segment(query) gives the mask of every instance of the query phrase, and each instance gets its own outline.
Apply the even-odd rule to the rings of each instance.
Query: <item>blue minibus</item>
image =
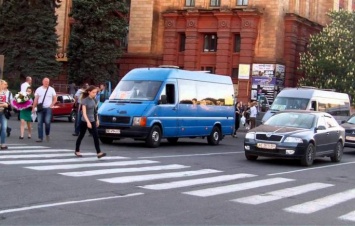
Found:
[[[158,147],[162,139],[166,139],[170,143],[176,143],[179,138],[194,138],[198,137],[207,138],[208,143],[212,145],[218,145],[225,135],[232,135],[234,128],[234,91],[232,81],[229,76],[218,75],[195,71],[191,71],[174,68],[138,68],[132,70],[124,76],[115,88],[110,96],[110,98],[103,103],[98,112],[100,123],[98,130],[101,142],[106,143],[111,143],[122,138],[132,138],[135,140],[143,140],[148,147]]]

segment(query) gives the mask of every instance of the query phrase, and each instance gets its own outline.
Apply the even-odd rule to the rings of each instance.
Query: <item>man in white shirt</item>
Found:
[[[257,102],[255,101],[253,101],[250,109],[250,129],[251,129],[255,128],[256,124],[256,119],[258,111],[257,110],[257,106],[256,108]]]
[[[32,82],[32,79],[29,75],[28,77],[27,75],[26,80],[25,82],[21,84],[21,91],[22,93],[26,93],[27,88],[31,86]]]
[[[49,82],[50,82],[49,78],[44,78],[42,81],[42,86],[36,89],[35,93],[35,97],[32,109],[33,114],[37,109],[38,131],[38,137],[39,139],[35,142],[43,142],[43,123],[45,123],[45,128],[46,140],[49,141],[50,129],[51,122],[52,118],[52,109],[57,100],[57,98],[56,93],[53,87],[49,86]],[[43,105],[43,109],[39,112],[37,108],[38,104],[42,104]]]

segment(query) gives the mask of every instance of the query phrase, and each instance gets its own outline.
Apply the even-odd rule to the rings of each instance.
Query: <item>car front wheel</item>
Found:
[[[307,148],[304,154],[304,155],[301,160],[301,165],[306,166],[311,166],[313,164],[315,153],[315,148],[313,144],[311,143],[309,144],[308,144]]]
[[[156,125],[154,125],[150,131],[150,132],[147,138],[146,139],[146,144],[148,147],[155,148],[159,146],[161,141],[162,133],[160,127]]]
[[[218,145],[221,138],[221,133],[220,129],[216,126],[214,126],[212,130],[210,135],[207,138],[208,144],[213,145]]]
[[[252,161],[256,161],[258,157],[257,155],[253,155],[245,153],[245,156],[247,160]]]
[[[343,154],[343,146],[341,142],[339,141],[338,141],[334,150],[334,155],[330,157],[331,161],[334,162],[340,162],[342,158]]]

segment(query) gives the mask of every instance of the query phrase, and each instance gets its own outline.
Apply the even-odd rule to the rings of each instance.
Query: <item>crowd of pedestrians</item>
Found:
[[[256,127],[256,119],[258,112],[257,106],[257,102],[255,101],[251,101],[246,104],[244,106],[242,102],[237,102],[235,106],[235,127],[234,131],[232,135],[233,137],[237,138],[237,132],[241,125],[247,130],[252,129]]]
[[[19,109],[18,119],[20,120],[20,134],[19,139],[24,139],[25,135],[26,125],[28,131],[27,138],[32,139],[32,123],[34,120],[34,115],[37,119],[37,126],[38,138],[36,142],[43,142],[45,137],[46,142],[50,142],[50,138],[52,115],[52,110],[57,100],[57,94],[54,88],[50,84],[50,79],[45,77],[42,81],[42,86],[38,87],[34,92],[32,85],[32,79],[29,75],[21,85],[19,94],[26,97],[30,104],[24,108]],[[83,84],[82,88],[76,91],[74,82],[69,87],[70,94],[75,98],[75,105],[77,112],[77,116],[73,135],[78,136],[75,146],[74,156],[82,157],[80,150],[80,145],[84,137],[87,130],[88,130],[93,138],[98,159],[106,156],[106,153],[101,152],[97,128],[99,125],[99,120],[97,114],[98,104],[108,98],[108,93],[104,84],[100,84],[100,86],[89,86],[87,83]],[[9,149],[6,145],[6,137],[10,136],[11,130],[7,125],[7,121],[10,116],[10,112],[14,103],[14,98],[12,94],[8,89],[8,83],[4,80],[0,79],[0,138],[1,142],[0,149],[2,150]]]

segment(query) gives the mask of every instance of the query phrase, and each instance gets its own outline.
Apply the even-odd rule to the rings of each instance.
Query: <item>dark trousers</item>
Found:
[[[76,142],[76,152],[79,152],[80,150],[80,146],[83,138],[84,138],[87,128],[88,130],[87,124],[85,121],[81,121],[80,119],[80,132]],[[98,131],[97,132],[96,122],[94,121],[95,122],[91,122],[92,128],[92,135],[94,140],[95,148],[98,155],[101,152],[99,144]]]
[[[252,129],[256,127],[256,118],[254,117],[250,117],[250,129]]]
[[[81,119],[82,113],[81,111],[77,110],[77,113],[75,121],[74,128],[75,129],[74,132],[75,134],[79,134],[80,130]]]

